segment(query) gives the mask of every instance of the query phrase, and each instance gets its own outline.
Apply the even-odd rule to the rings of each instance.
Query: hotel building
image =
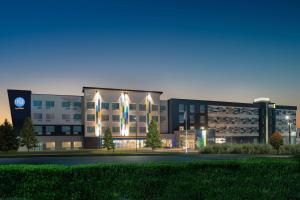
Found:
[[[95,149],[100,148],[103,144],[103,137],[105,129],[110,128],[116,148],[139,148],[144,147],[147,130],[151,120],[157,121],[164,147],[185,147],[185,131],[187,128],[188,142],[188,147],[193,148],[198,147],[198,140],[203,130],[207,131],[207,143],[267,143],[270,136],[274,131],[282,132],[285,143],[296,143],[296,106],[287,106],[277,105],[265,98],[256,99],[253,103],[245,103],[180,99],[160,100],[162,92],[158,91],[89,87],[82,87],[83,96],[43,94],[35,94],[28,90],[8,90],[9,101],[13,125],[19,134],[25,117],[31,116],[39,143],[38,149],[76,149],[80,148]]]

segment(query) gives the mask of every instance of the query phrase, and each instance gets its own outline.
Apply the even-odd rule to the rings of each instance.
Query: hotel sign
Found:
[[[16,110],[20,109],[24,109],[25,103],[25,99],[21,97],[17,97],[14,101],[14,103],[16,107],[15,109],[18,109]]]

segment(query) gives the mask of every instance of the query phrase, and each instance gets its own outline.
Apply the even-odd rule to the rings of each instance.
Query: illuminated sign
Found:
[[[262,97],[254,99],[254,103],[266,102],[270,102],[270,98],[267,98]]]
[[[20,97],[17,97],[14,101],[14,103],[16,107],[16,109],[24,109],[25,102],[24,98]]]

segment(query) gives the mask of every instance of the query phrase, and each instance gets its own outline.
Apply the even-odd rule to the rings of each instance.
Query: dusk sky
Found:
[[[167,99],[171,97],[211,100],[233,101],[251,103],[255,97],[268,97],[277,104],[296,105],[300,108],[300,1],[243,0],[229,1],[200,0],[190,1],[186,0],[178,1],[149,0],[89,1],[30,1],[0,1],[0,121],[10,117],[10,113],[6,89],[28,89],[36,93],[72,94],[81,95],[82,86],[113,87],[152,90],[160,90],[164,92],[162,99]],[[300,112],[298,112],[298,126],[300,126]]]

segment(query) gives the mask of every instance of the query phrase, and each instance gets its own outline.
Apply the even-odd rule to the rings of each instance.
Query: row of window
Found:
[[[46,142],[45,146],[47,150],[48,149],[54,149],[52,150],[59,148],[65,149],[78,148],[82,148],[82,142],[80,141],[72,141],[74,142],[68,141],[66,141],[61,143],[61,147],[57,145],[59,144],[55,142]],[[43,145],[43,143],[39,143],[41,144],[38,146],[42,147]]]
[[[95,120],[95,114],[87,114],[87,118],[86,116],[87,121],[94,122]],[[119,122],[120,120],[120,115],[112,115],[112,121],[115,122]],[[107,115],[103,114],[102,116],[101,114],[101,121],[109,121],[109,115]],[[129,115],[129,121],[132,122],[136,122],[136,115]],[[144,115],[140,116],[139,117],[139,122],[146,122],[146,116]],[[157,123],[158,121],[158,116],[152,116],[152,120],[156,121]]]
[[[55,126],[45,126],[45,131],[47,135],[51,135],[51,134],[56,132],[55,130]],[[70,134],[71,132],[71,126],[62,126],[61,128],[61,132],[65,133],[66,134]],[[78,134],[82,133],[82,126],[73,126],[73,134]],[[34,126],[35,132],[39,135],[43,134],[43,126]]]
[[[183,112],[188,111],[188,107],[189,108],[189,112],[191,113],[195,113],[195,105],[192,105],[186,106],[183,104],[179,104],[179,112]],[[200,105],[199,112],[203,114],[206,112],[206,105]]]
[[[179,118],[177,119],[179,119],[179,123],[183,123],[185,122],[184,115],[185,114],[179,114]],[[199,122],[201,123],[199,124],[205,124],[206,122],[206,117],[204,116],[200,116]],[[190,119],[189,122],[191,123],[195,123],[195,117],[194,115],[190,115],[189,118]]]
[[[43,114],[41,113],[33,113],[33,119],[40,120],[44,119],[43,118]],[[48,120],[53,120],[55,118],[55,114],[53,113],[47,113],[49,114],[45,114],[45,119]],[[72,119],[76,121],[80,121],[82,119],[82,115],[80,114],[73,114],[72,117]],[[69,114],[62,114],[61,117],[62,120],[69,120],[71,119],[71,115]]]
[[[102,103],[101,104],[101,109],[108,110],[110,109],[110,103],[104,102]],[[95,109],[95,102],[87,102],[86,106],[88,110],[89,109]],[[118,103],[111,103],[111,109],[114,110],[119,110],[120,106],[120,104]],[[138,104],[139,108],[139,111],[146,111],[146,105],[144,104]],[[137,108],[137,104],[129,104],[129,110],[136,110]],[[158,105],[152,105],[152,111],[158,111]],[[164,107],[166,106],[162,106]],[[164,109],[166,108],[162,108]]]
[[[76,102],[64,101],[60,103],[63,108],[70,109],[71,106],[73,106],[73,108],[80,108],[82,107],[82,103],[80,102]],[[32,104],[34,108],[41,109],[43,105],[43,102],[40,100],[33,100]],[[46,109],[49,109],[55,107],[55,101],[46,101],[45,104]]]
[[[87,132],[90,133],[95,133],[95,126],[87,126]],[[120,131],[120,127],[116,126],[112,126],[112,130],[111,128],[112,133],[119,133]],[[134,127],[129,127],[129,133],[133,133],[132,134],[137,132],[137,127],[133,126]],[[146,127],[138,127],[139,133],[146,133]],[[106,131],[107,127],[102,127],[102,132],[104,133]]]

